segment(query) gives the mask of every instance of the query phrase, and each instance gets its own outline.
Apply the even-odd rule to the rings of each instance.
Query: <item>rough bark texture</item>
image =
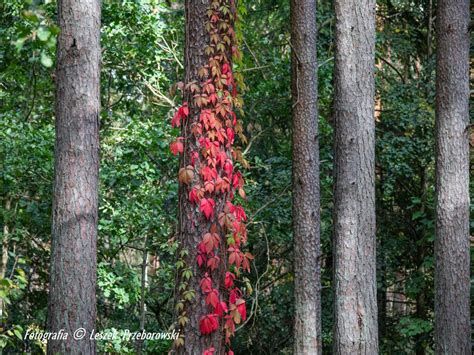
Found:
[[[198,244],[202,241],[202,236],[209,231],[211,223],[206,220],[204,216],[195,205],[188,200],[189,188],[181,184],[179,194],[179,211],[180,227],[179,240],[181,244],[189,253],[186,259],[186,265],[191,268],[193,275],[188,282],[188,289],[196,291],[196,297],[190,302],[186,302],[185,309],[189,321],[181,331],[184,336],[184,345],[175,349],[177,354],[202,354],[204,350],[213,346],[216,354],[224,354],[225,350],[222,328],[210,335],[202,336],[199,330],[199,322],[202,316],[210,313],[209,308],[206,304],[204,295],[200,290],[200,281],[203,277],[204,271],[198,265],[196,261]],[[185,60],[185,84],[195,81],[200,84],[201,80],[198,74],[198,70],[208,63],[209,57],[204,51],[209,42],[209,34],[205,28],[205,23],[209,20],[206,13],[210,6],[210,0],[186,0],[185,5],[186,27]],[[184,100],[189,105],[189,115],[182,129],[182,135],[185,141],[185,149],[180,166],[184,167],[190,164],[191,153],[195,151],[199,152],[201,148],[191,132],[191,123],[198,121],[200,109],[195,103],[190,92],[186,89]],[[215,210],[216,215],[220,211],[225,200],[223,194],[219,199],[215,198],[216,205]],[[190,186],[200,183],[199,175],[195,174],[193,182],[188,185]],[[200,171],[201,163],[198,159],[195,163],[195,170]],[[212,279],[220,282],[218,275],[213,275]]]
[[[375,230],[375,145],[374,100],[375,0],[336,0],[334,4],[336,19],[335,91],[334,108],[335,132],[335,156],[334,169],[335,179],[334,202],[334,283],[335,291],[334,354],[378,354],[378,331],[377,320]]]
[[[470,300],[469,211],[469,149],[468,136],[469,114],[469,16],[469,0],[439,0],[437,12],[437,33],[438,41],[437,52],[436,111],[437,140],[436,183],[436,229],[435,252],[436,259],[435,282],[435,341],[437,354],[471,354],[470,335]]]
[[[11,198],[6,198],[5,204],[5,208],[6,214],[3,228],[2,251],[0,265],[0,280],[5,278],[7,270],[8,262],[9,243],[10,233],[9,220],[10,216],[8,214],[11,209]],[[6,306],[4,298],[0,298],[0,324],[3,324],[3,320],[5,316],[6,312]]]
[[[95,328],[96,312],[96,248],[98,213],[99,128],[100,98],[99,93],[100,57],[100,16],[101,12],[99,0],[59,0],[58,5],[58,19],[61,32],[58,39],[56,77],[56,125],[55,168],[50,285],[48,312],[48,331],[56,332],[63,328],[68,334],[67,340],[49,340],[48,345],[48,354],[96,354],[95,342],[89,339],[90,332]],[[73,331],[83,327],[87,333],[82,340],[74,340]]]
[[[293,234],[294,238],[295,298],[294,354],[321,354],[320,271],[320,227],[319,158],[318,121],[317,99],[316,20],[316,0],[291,0],[292,80],[293,114]]]

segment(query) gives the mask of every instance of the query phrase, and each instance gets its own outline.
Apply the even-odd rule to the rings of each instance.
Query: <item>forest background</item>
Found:
[[[169,151],[169,145],[179,133],[168,124],[181,99],[175,84],[183,79],[184,11],[181,1],[141,0],[103,0],[102,23],[100,209],[98,249],[98,326],[102,329],[139,329],[141,315],[145,317],[146,330],[168,330],[173,321],[173,297],[176,266],[177,160]],[[382,0],[377,2],[376,91],[377,285],[381,352],[397,354],[433,354],[433,282],[434,197],[435,0]],[[0,298],[5,307],[0,334],[0,348],[38,351],[45,348],[41,342],[25,342],[22,335],[27,328],[44,329],[46,321],[53,175],[54,121],[54,69],[57,28],[55,24],[56,1],[7,0],[0,4],[0,179],[1,201],[2,248]],[[244,281],[245,288],[252,291],[248,302],[249,314],[245,327],[238,329],[234,343],[235,353],[273,354],[280,351],[291,353],[293,322],[293,258],[291,224],[291,181],[290,8],[287,0],[245,0],[239,2],[241,48],[244,60],[235,69],[244,76],[245,134],[249,140],[239,141],[248,164],[243,171],[246,181],[249,247],[255,259],[251,274]],[[329,352],[332,346],[332,195],[333,129],[332,118],[334,35],[334,17],[331,1],[318,1],[318,79],[321,171],[322,313],[323,349]],[[117,340],[98,342],[98,352],[135,353],[134,343]],[[151,354],[168,351],[172,341],[145,341],[144,351]],[[147,261],[145,268],[146,282],[142,282],[143,255]],[[146,302],[145,311],[139,307],[142,297]]]

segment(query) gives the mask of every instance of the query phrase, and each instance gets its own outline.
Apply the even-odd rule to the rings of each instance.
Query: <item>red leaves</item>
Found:
[[[224,74],[226,74],[231,71],[229,63],[224,63],[222,67],[222,73]]]
[[[228,311],[227,304],[223,301],[221,301],[217,306],[215,310],[216,314],[220,317],[223,317],[225,313],[229,312]]]
[[[247,219],[247,217],[244,210],[242,206],[236,206],[235,214],[238,221],[246,221]]]
[[[203,91],[209,95],[215,92],[215,88],[213,84],[212,85],[212,80],[207,80],[203,86]]]
[[[199,322],[200,332],[205,336],[219,329],[219,317],[224,321],[223,328],[226,344],[230,344],[230,337],[234,334],[236,325],[247,318],[246,307],[242,292],[235,286],[236,275],[240,275],[242,270],[249,271],[253,256],[241,249],[247,238],[247,233],[244,222],[247,218],[243,207],[232,203],[234,196],[238,194],[245,200],[244,181],[241,173],[235,170],[234,162],[238,161],[245,167],[247,163],[244,158],[241,150],[233,147],[236,134],[245,143],[241,121],[237,119],[234,109],[242,109],[243,101],[237,94],[236,84],[241,82],[241,73],[233,73],[229,53],[239,55],[233,26],[235,18],[235,5],[233,0],[224,4],[216,0],[212,0],[207,15],[210,19],[204,24],[209,36],[208,46],[202,50],[208,57],[208,63],[198,69],[196,79],[184,85],[185,97],[192,97],[192,101],[184,103],[174,114],[170,124],[174,127],[182,127],[186,121],[183,135],[187,138],[179,137],[169,145],[173,155],[184,153],[178,179],[188,194],[189,201],[197,215],[190,214],[190,218],[199,217],[199,221],[192,221],[196,227],[210,226],[209,232],[203,234],[197,249],[196,261],[203,275],[199,285],[203,298],[209,309],[209,314],[203,315]],[[214,355],[216,348],[210,345],[203,355]],[[220,264],[221,258],[225,258],[224,265]],[[228,350],[228,355],[233,355],[232,351]],[[222,301],[228,297],[228,302]],[[224,267],[231,268],[226,271]]]
[[[197,260],[198,266],[200,267],[204,264],[206,263],[206,259],[207,259],[205,254],[203,253],[199,253],[196,258]]]
[[[216,314],[209,314],[205,316],[203,316],[200,320],[200,325],[199,323],[200,330],[203,335],[210,334],[216,330],[217,330],[219,326]]]
[[[237,298],[240,298],[241,292],[238,288],[234,288],[234,289],[230,291],[229,296],[229,303],[231,304],[235,304],[237,300]]]
[[[230,191],[230,187],[229,180],[226,176],[222,179],[219,177],[218,177],[215,182],[214,190],[218,193],[220,192],[222,193]]]
[[[215,188],[215,183],[212,181],[206,181],[204,185],[204,187],[205,191],[211,194],[214,192]]]
[[[229,259],[228,261],[230,265],[234,265],[238,268],[239,268],[242,262],[242,256],[241,252],[238,248],[234,247],[229,247],[228,250],[230,254],[229,255]]]
[[[198,203],[201,199],[203,194],[201,191],[199,186],[194,186],[189,193],[189,201],[192,203]]]
[[[230,302],[229,312],[229,316],[232,321],[236,324],[240,324],[243,319],[245,321],[247,317],[245,301],[241,298],[237,298],[239,293],[238,289],[231,290],[229,304]],[[228,319],[225,326],[226,327],[227,325]]]
[[[200,120],[201,122],[207,130],[210,128],[214,128],[216,125],[216,118],[213,112],[209,109],[202,109],[200,115]]]
[[[212,288],[212,281],[207,272],[201,281],[200,284],[201,289],[203,293],[211,292]]]
[[[191,131],[194,136],[197,137],[201,135],[202,135],[202,125],[199,123],[193,123],[191,127]]]
[[[179,108],[178,111],[181,117],[183,118],[187,117],[189,113],[189,109],[187,103],[188,102],[184,102],[182,106],[182,107]]]
[[[218,290],[216,289],[212,289],[212,290],[208,292],[206,297],[205,301],[207,305],[211,305],[214,309],[216,309],[219,303],[219,297]]]
[[[209,103],[213,105],[217,102],[218,98],[217,94],[215,93],[211,93],[209,96]]]
[[[246,308],[245,301],[242,299],[238,299],[236,302],[237,311],[239,312],[243,320],[245,321],[247,317],[246,312]]]
[[[218,171],[214,168],[210,168],[209,166],[206,166],[202,168],[200,172],[204,180],[205,181],[209,181],[213,179],[216,179],[218,175],[217,172]]]
[[[233,169],[233,165],[231,160],[229,159],[228,158],[224,164],[224,170],[229,178],[232,176]]]
[[[232,119],[232,125],[236,126],[237,121],[236,114],[234,112],[230,112],[230,115]]]
[[[225,212],[221,212],[219,215],[218,222],[219,220],[219,224],[221,227],[225,227],[229,228],[229,226],[232,226],[233,219],[233,215],[229,213]]]
[[[184,138],[182,137],[178,137],[176,141],[170,143],[170,149],[173,154],[174,155],[178,155],[176,154],[181,153],[184,151],[184,147],[183,142],[182,142]]]
[[[207,265],[210,269],[212,271],[216,270],[218,267],[220,260],[220,258],[218,256],[214,255],[207,260]]]
[[[199,140],[199,144],[203,149],[202,153],[204,157],[209,155],[213,157],[215,157],[219,152],[219,142],[217,141],[211,141],[211,139],[207,137],[201,137]]]
[[[233,237],[235,241],[237,246],[241,246],[240,245],[241,238],[244,243],[245,243],[247,239],[247,233],[246,229],[245,224],[242,223],[238,221],[233,221],[232,224],[233,233]]]
[[[206,249],[206,251],[208,254],[213,250],[219,246],[220,238],[218,234],[216,233],[206,233],[203,238],[203,242]]]
[[[248,252],[247,251],[244,255],[243,253],[242,263],[242,267],[245,271],[250,272],[250,260],[253,260],[254,258],[252,254]]]
[[[225,317],[226,319],[224,327],[226,331],[226,342],[230,341],[229,340],[230,335],[232,335],[235,331],[235,324],[231,316],[229,315]]]
[[[223,118],[225,118],[227,114],[228,113],[230,112],[230,108],[228,102],[225,100],[222,101],[216,104],[216,113],[220,115]]]
[[[221,150],[217,155],[216,157],[218,164],[222,166],[223,167],[225,163],[228,158],[227,153],[225,151]]]
[[[226,272],[225,281],[225,287],[228,289],[232,288],[234,284],[235,276],[234,274],[230,272]]]
[[[196,161],[199,160],[199,153],[195,151],[191,153],[191,165],[194,166]]]
[[[218,142],[222,144],[225,142],[225,138],[227,137],[226,132],[223,128],[221,128],[213,131],[213,136],[215,140],[216,138]]]
[[[184,102],[182,106],[176,111],[174,115],[171,123],[172,125],[172,127],[179,127],[181,123],[181,120],[187,117],[189,113],[189,109],[187,105],[187,102]]]
[[[242,206],[235,205],[229,204],[229,209],[231,213],[233,213],[237,221],[239,221],[239,222],[243,220],[245,221],[247,218],[247,217],[244,210]]]
[[[248,252],[244,253],[243,254],[237,246],[233,246],[228,248],[229,253],[229,259],[228,261],[230,265],[234,265],[238,268],[242,267],[245,271],[250,272],[250,260],[253,260],[254,258],[252,254]]]
[[[180,117],[178,113],[178,110],[174,115],[171,122],[172,127],[179,127],[181,123]]]
[[[226,202],[226,207],[227,211],[233,215],[238,222],[244,221],[248,218],[247,217],[244,210],[242,206],[234,205],[229,201]]]
[[[227,128],[226,131],[228,139],[228,144],[231,145],[234,143],[235,136],[234,131],[233,129],[229,128]]]
[[[215,203],[213,199],[211,198],[202,198],[200,202],[200,211],[204,213],[205,217],[209,220],[210,218],[214,216],[214,211]]]

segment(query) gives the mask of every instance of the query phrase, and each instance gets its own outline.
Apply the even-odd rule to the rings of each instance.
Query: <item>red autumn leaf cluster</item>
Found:
[[[170,149],[173,154],[173,155],[177,155],[178,153],[182,153],[184,152],[183,137],[179,137],[176,139],[177,140],[170,143]]]
[[[200,210],[205,216],[208,220],[212,218],[214,215],[214,211],[215,203],[213,199],[211,198],[202,198],[200,202]]]
[[[173,117],[172,120],[171,125],[172,123],[172,127],[178,127],[181,125],[181,121],[187,117],[189,113],[189,109],[187,105],[187,102],[184,102],[182,106],[178,108]]]
[[[200,330],[203,335],[210,334],[216,330],[218,329],[219,325],[216,314],[210,314],[203,316],[200,321]]]

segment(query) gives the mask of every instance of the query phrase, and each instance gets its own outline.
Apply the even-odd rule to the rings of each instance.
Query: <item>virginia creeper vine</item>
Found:
[[[198,246],[196,262],[201,272],[200,288],[209,311],[200,317],[199,330],[203,337],[216,332],[222,332],[228,349],[228,354],[234,354],[230,348],[230,339],[237,325],[246,319],[246,307],[242,292],[235,282],[243,270],[250,273],[250,262],[254,257],[248,252],[242,251],[242,246],[246,243],[247,237],[245,222],[247,218],[243,207],[233,202],[236,192],[245,200],[244,181],[242,174],[235,169],[234,162],[246,163],[239,149],[233,148],[236,134],[244,139],[241,121],[237,119],[234,109],[242,109],[242,101],[237,92],[237,80],[232,67],[232,60],[238,60],[240,53],[238,49],[235,28],[237,13],[234,0],[211,0],[205,28],[209,36],[208,45],[203,50],[208,58],[208,63],[199,69],[198,74],[200,80],[184,84],[184,97],[193,100],[191,105],[186,100],[173,116],[171,123],[173,127],[182,127],[183,135],[170,144],[170,149],[174,155],[181,154],[181,167],[179,171],[179,181],[189,201],[202,213],[209,227]],[[211,344],[203,353],[209,355],[214,353],[216,344]],[[186,136],[186,132],[191,132],[191,136]],[[190,110],[191,106],[198,109]]]

